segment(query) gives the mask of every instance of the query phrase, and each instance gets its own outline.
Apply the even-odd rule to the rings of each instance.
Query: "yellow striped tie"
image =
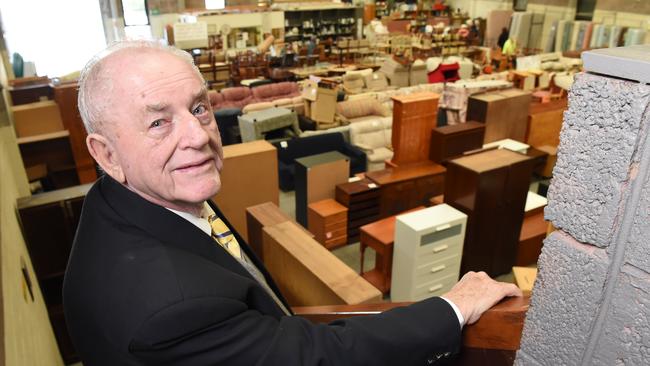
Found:
[[[241,250],[239,245],[236,239],[230,230],[220,218],[215,215],[211,215],[208,219],[212,229],[212,237],[233,256],[238,259],[241,259]]]

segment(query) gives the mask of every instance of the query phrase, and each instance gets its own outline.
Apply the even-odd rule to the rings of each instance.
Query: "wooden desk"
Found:
[[[427,206],[430,198],[444,193],[444,187],[446,168],[441,165],[428,161],[411,164],[366,173],[368,178],[380,186],[380,217],[383,218],[420,206]]]
[[[360,243],[361,265],[360,274],[369,282],[384,294],[386,294],[390,291],[392,271],[393,253],[393,247],[395,235],[395,226],[396,216],[391,216],[384,219],[365,225],[360,228]],[[369,271],[364,273],[363,269],[365,249],[370,246],[376,253],[375,264],[375,268]],[[403,213],[420,210],[425,208],[423,205]]]

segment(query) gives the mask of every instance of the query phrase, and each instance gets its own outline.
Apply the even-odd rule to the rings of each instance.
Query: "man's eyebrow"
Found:
[[[149,105],[146,106],[146,110],[149,112],[158,112],[163,111],[168,108],[168,104],[160,102],[160,103],[153,104]]]
[[[194,94],[193,100],[195,101],[198,100],[203,100],[207,98],[207,89],[203,88],[201,90]]]

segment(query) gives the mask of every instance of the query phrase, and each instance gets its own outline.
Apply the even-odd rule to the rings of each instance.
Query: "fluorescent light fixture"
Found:
[[[225,7],[225,0],[205,0],[205,5],[206,9],[212,10],[213,9],[224,9]]]

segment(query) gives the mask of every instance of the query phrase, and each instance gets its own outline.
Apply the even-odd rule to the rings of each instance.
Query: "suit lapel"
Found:
[[[149,202],[108,176],[103,176],[101,180],[101,190],[107,203],[122,217],[140,228],[159,241],[183,251],[190,252],[238,274],[254,279],[243,266],[223,248],[215,243],[213,239],[191,223],[163,207]]]

